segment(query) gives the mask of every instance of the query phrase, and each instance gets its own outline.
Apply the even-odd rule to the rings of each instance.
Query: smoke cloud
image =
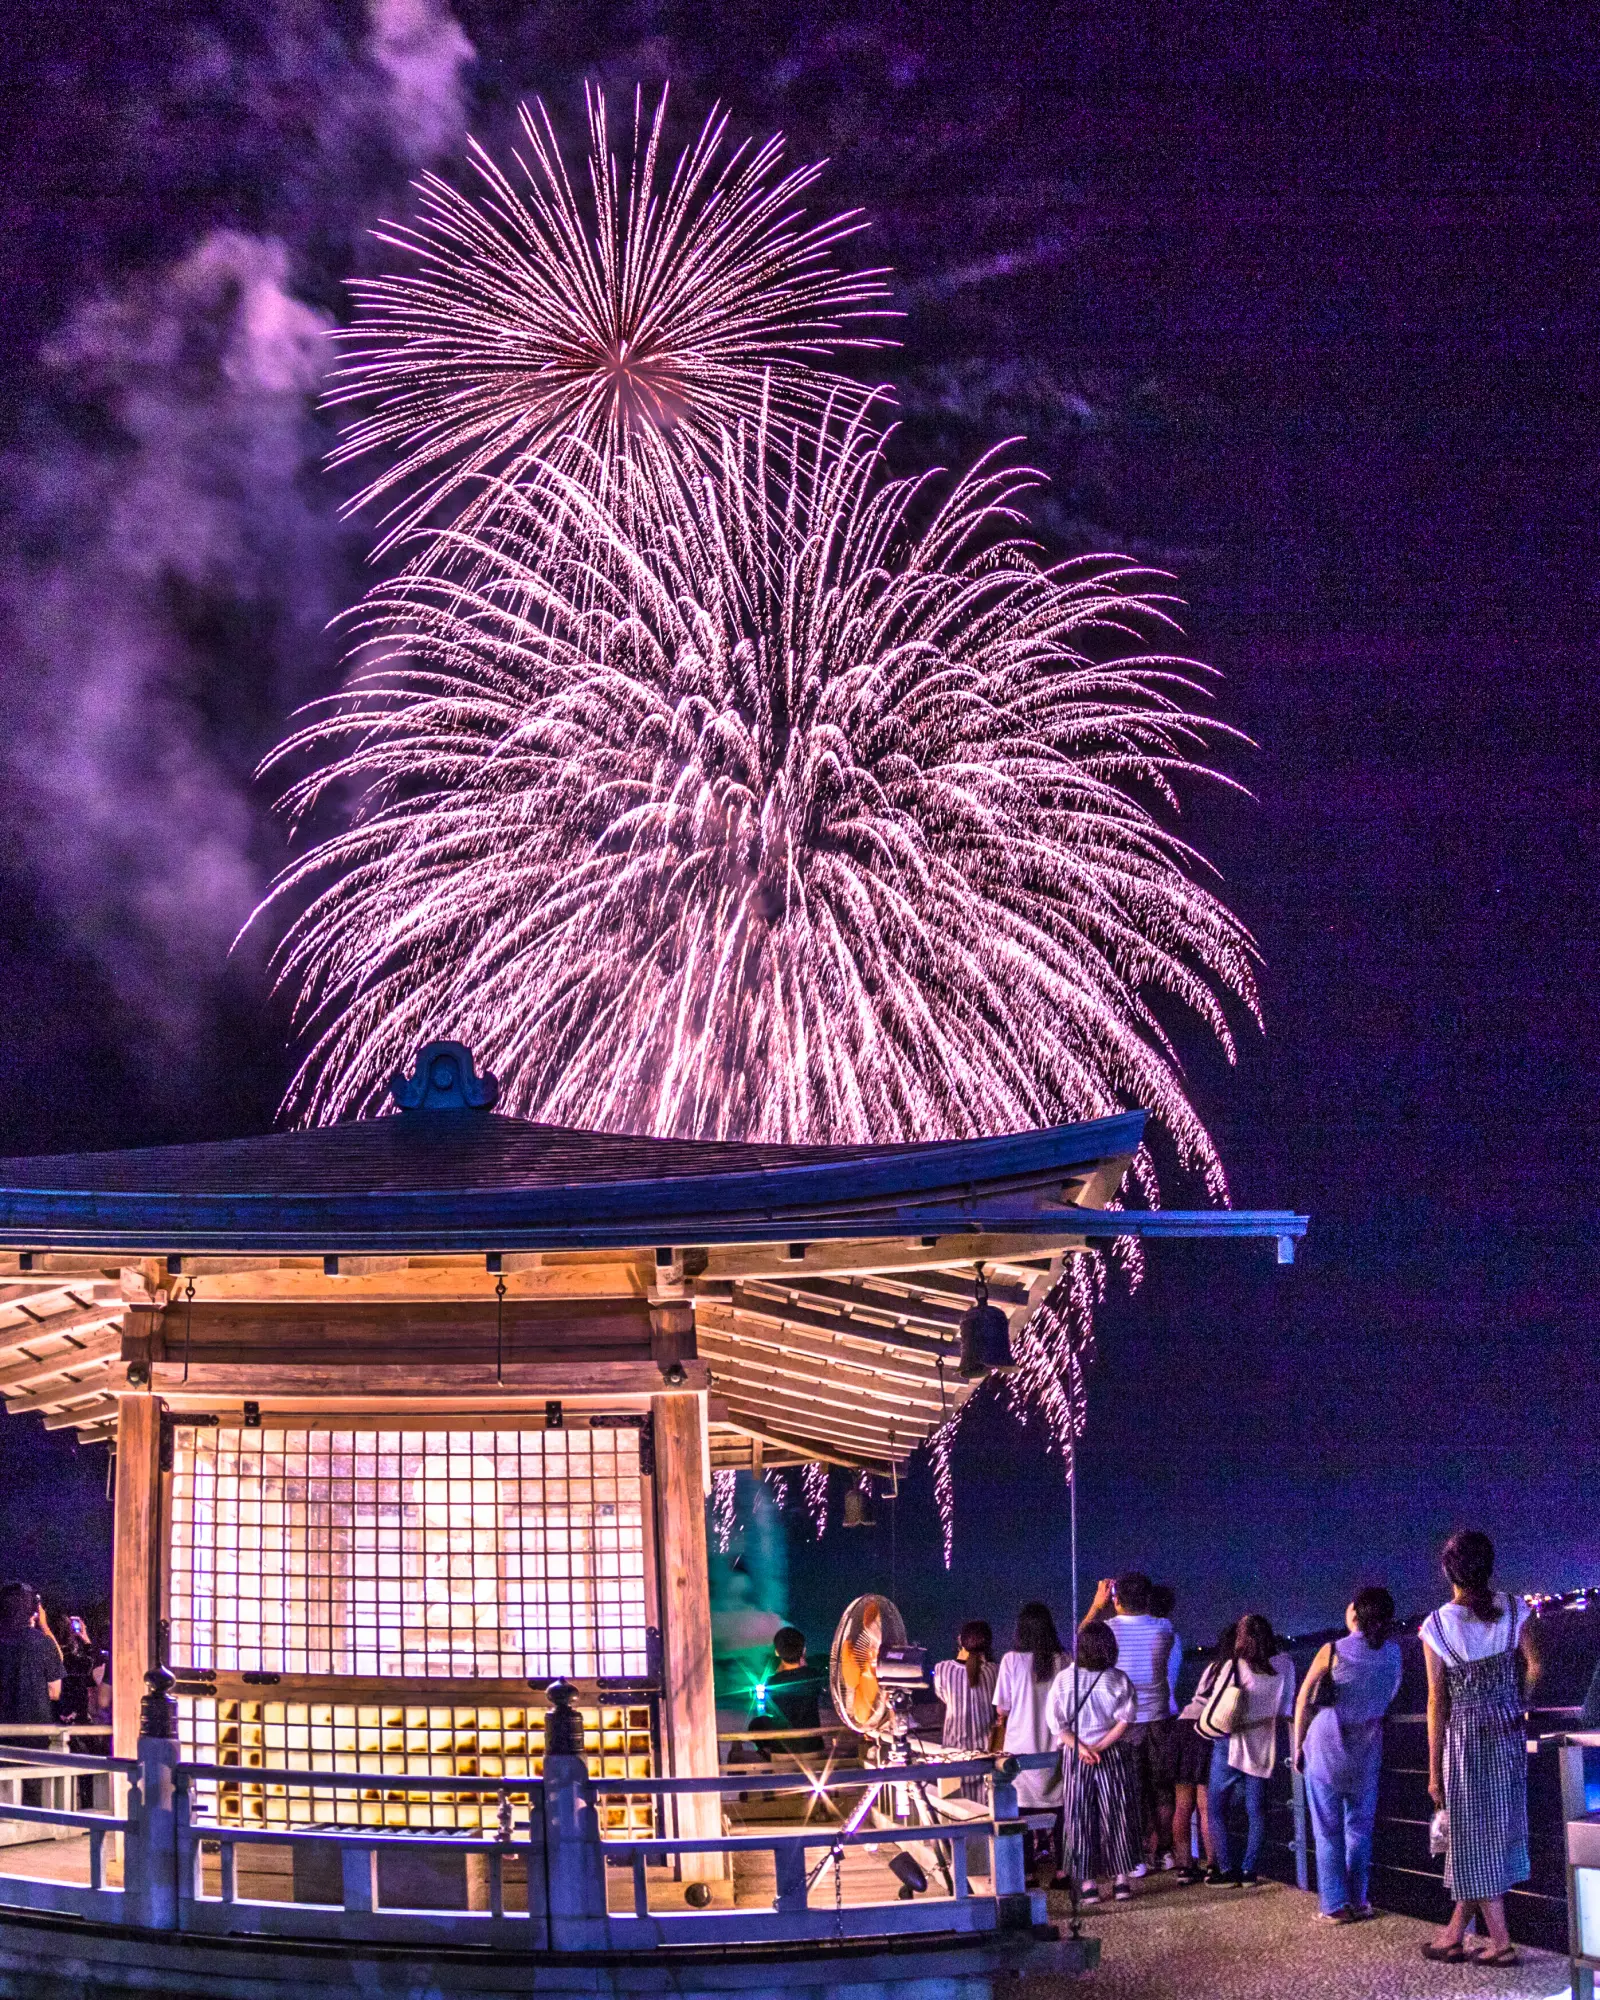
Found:
[[[177,1054],[202,1040],[225,980],[264,976],[258,964],[229,962],[229,947],[279,857],[278,835],[252,771],[292,707],[335,684],[339,649],[326,624],[361,586],[362,539],[336,518],[340,492],[319,470],[332,434],[317,410],[343,248],[403,194],[406,176],[457,147],[468,121],[463,79],[474,48],[442,0],[370,0],[362,43],[339,43],[334,8],[291,4],[282,32],[254,36],[206,21],[182,43],[144,113],[191,106],[201,85],[237,106],[233,146],[274,158],[282,143],[281,70],[304,71],[294,110],[309,152],[269,231],[207,220],[179,254],[125,275],[73,306],[37,355],[36,388],[0,470],[10,527],[0,571],[6,664],[0,695],[0,767],[13,854],[74,948],[98,962],[139,1032]]]
[[[455,149],[464,134],[467,114],[462,92],[462,73],[476,53],[467,35],[440,0],[369,0],[370,57],[388,81],[394,137],[412,163],[420,167]]]

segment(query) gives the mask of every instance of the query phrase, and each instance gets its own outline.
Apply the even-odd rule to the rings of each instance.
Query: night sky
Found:
[[[1240,1204],[1308,1210],[1313,1229],[1292,1272],[1263,1245],[1158,1247],[1136,1298],[1116,1290],[1101,1316],[1081,1489],[1083,1573],[1139,1565],[1178,1587],[1180,1630],[1209,1638],[1224,1615],[1258,1605],[1290,1631],[1329,1621],[1359,1582],[1386,1580],[1407,1610],[1429,1602],[1439,1539],[1464,1522],[1488,1528],[1517,1587],[1600,1581],[1596,1330],[1595,485],[1600,42],[1591,8],[1219,6],[588,5],[420,0],[191,0],[180,8],[65,0],[12,12],[4,112],[3,725],[0,760],[0,1154],[225,1136],[269,1127],[290,1061],[256,948],[227,957],[229,939],[283,850],[251,771],[293,705],[337,681],[325,620],[360,588],[367,530],[340,522],[315,397],[323,324],[419,165],[451,172],[465,128],[498,144],[519,96],[541,90],[570,130],[586,72],[617,86],[670,77],[684,127],[721,96],[740,125],[833,157],[827,197],[870,213],[869,255],[898,270],[905,462],[958,461],[1015,432],[1056,482],[1037,519],[1054,549],[1116,548],[1177,572],[1192,649],[1224,672],[1219,710],[1254,740],[1234,767],[1253,795],[1194,798],[1188,824],[1263,950],[1264,1036],[1244,1024],[1236,1071],[1175,1024]],[[980,1406],[958,1441],[956,1568],[945,1583],[925,1471],[899,1502],[898,1590],[925,1637],[976,1613],[1005,1626],[1024,1594],[1067,1603],[1065,1491],[1041,1440]],[[0,1425],[0,1567],[77,1596],[105,1589],[104,1458],[26,1421]],[[796,1609],[820,1633],[849,1585],[889,1580],[884,1510],[877,1528],[793,1548]]]

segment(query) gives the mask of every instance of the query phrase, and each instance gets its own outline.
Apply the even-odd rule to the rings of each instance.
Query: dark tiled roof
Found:
[[[0,1246],[161,1253],[446,1252],[786,1240],[1070,1227],[1069,1203],[1096,1173],[1102,1201],[1139,1143],[1145,1116],[1139,1112],[997,1138],[868,1147],[762,1146],[578,1132],[477,1111],[421,1112],[239,1141],[0,1161]]]
[[[489,1113],[461,1111],[370,1119],[236,1140],[81,1154],[0,1160],[0,1189],[197,1195],[354,1194],[559,1187],[705,1177],[867,1159],[923,1150],[914,1146],[819,1147],[712,1142],[580,1131]]]

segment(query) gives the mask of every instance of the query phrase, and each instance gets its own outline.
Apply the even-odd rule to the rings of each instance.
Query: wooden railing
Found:
[[[0,1803],[0,1818],[79,1830],[89,1838],[88,1884],[0,1873],[0,1906],[99,1917],[158,1931],[373,1941],[496,1944],[548,1952],[639,1951],[666,1945],[729,1945],[936,1934],[1028,1933],[1045,1920],[1044,1899],[1027,1891],[1014,1779],[1021,1768],[1048,1765],[1054,1758],[996,1759],[761,1774],[761,1791],[849,1796],[861,1820],[867,1803],[937,1778],[990,1780],[991,1813],[936,1823],[779,1827],[712,1837],[603,1838],[595,1800],[611,1793],[732,1795],[751,1788],[750,1778],[593,1779],[575,1749],[582,1723],[553,1688],[542,1778],[454,1777],[204,1764],[181,1761],[158,1685],[148,1701],[136,1760],[0,1748],[0,1774],[86,1771],[127,1780],[124,1815]],[[246,1779],[254,1786],[498,1797],[497,1832],[490,1837],[346,1826],[245,1826],[196,1813],[197,1791]],[[775,1894],[763,1909],[691,1906],[651,1910],[648,1870],[663,1865],[683,1871],[689,1857],[722,1857],[725,1865],[752,1853],[771,1853]],[[844,1904],[840,1877],[848,1850],[871,1845],[933,1852],[949,1871],[954,1893]],[[400,1853],[475,1865],[481,1908],[427,1910],[389,1906],[379,1893],[384,1856]],[[337,1854],[337,1902],[270,1901],[239,1894],[239,1849],[258,1845],[288,1848],[331,1884]],[[632,1913],[614,1915],[607,1907],[607,1865],[632,1871]],[[992,1844],[988,1894],[974,1893],[967,1849],[973,1840]],[[109,1834],[121,1839],[122,1887],[107,1886],[104,1854]],[[519,1873],[525,1886],[519,1909],[507,1895]],[[215,1893],[205,1890],[213,1854]]]

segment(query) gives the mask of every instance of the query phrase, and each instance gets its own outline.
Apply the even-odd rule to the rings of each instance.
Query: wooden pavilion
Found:
[[[998,1139],[921,1145],[806,1147],[667,1140],[571,1131],[499,1115],[465,1048],[441,1041],[423,1050],[390,1115],[239,1141],[0,1162],[0,1378],[9,1409],[115,1447],[114,1675],[117,1753],[131,1755],[145,1671],[165,1659],[177,1675],[183,1754],[242,1769],[216,1810],[269,1824],[317,1817],[323,1804],[248,1785],[251,1765],[513,1775],[534,1770],[545,1685],[575,1681],[604,1775],[708,1776],[717,1772],[704,1501],[714,1471],[824,1462],[885,1472],[915,1450],[972,1389],[955,1370],[957,1331],[982,1260],[993,1300],[1020,1326],[1070,1257],[1112,1232],[1275,1235],[1284,1258],[1304,1221],[1285,1216],[1148,1217],[1107,1210],[1143,1132],[1139,1112]],[[624,1833],[649,1801],[614,1805]]]

